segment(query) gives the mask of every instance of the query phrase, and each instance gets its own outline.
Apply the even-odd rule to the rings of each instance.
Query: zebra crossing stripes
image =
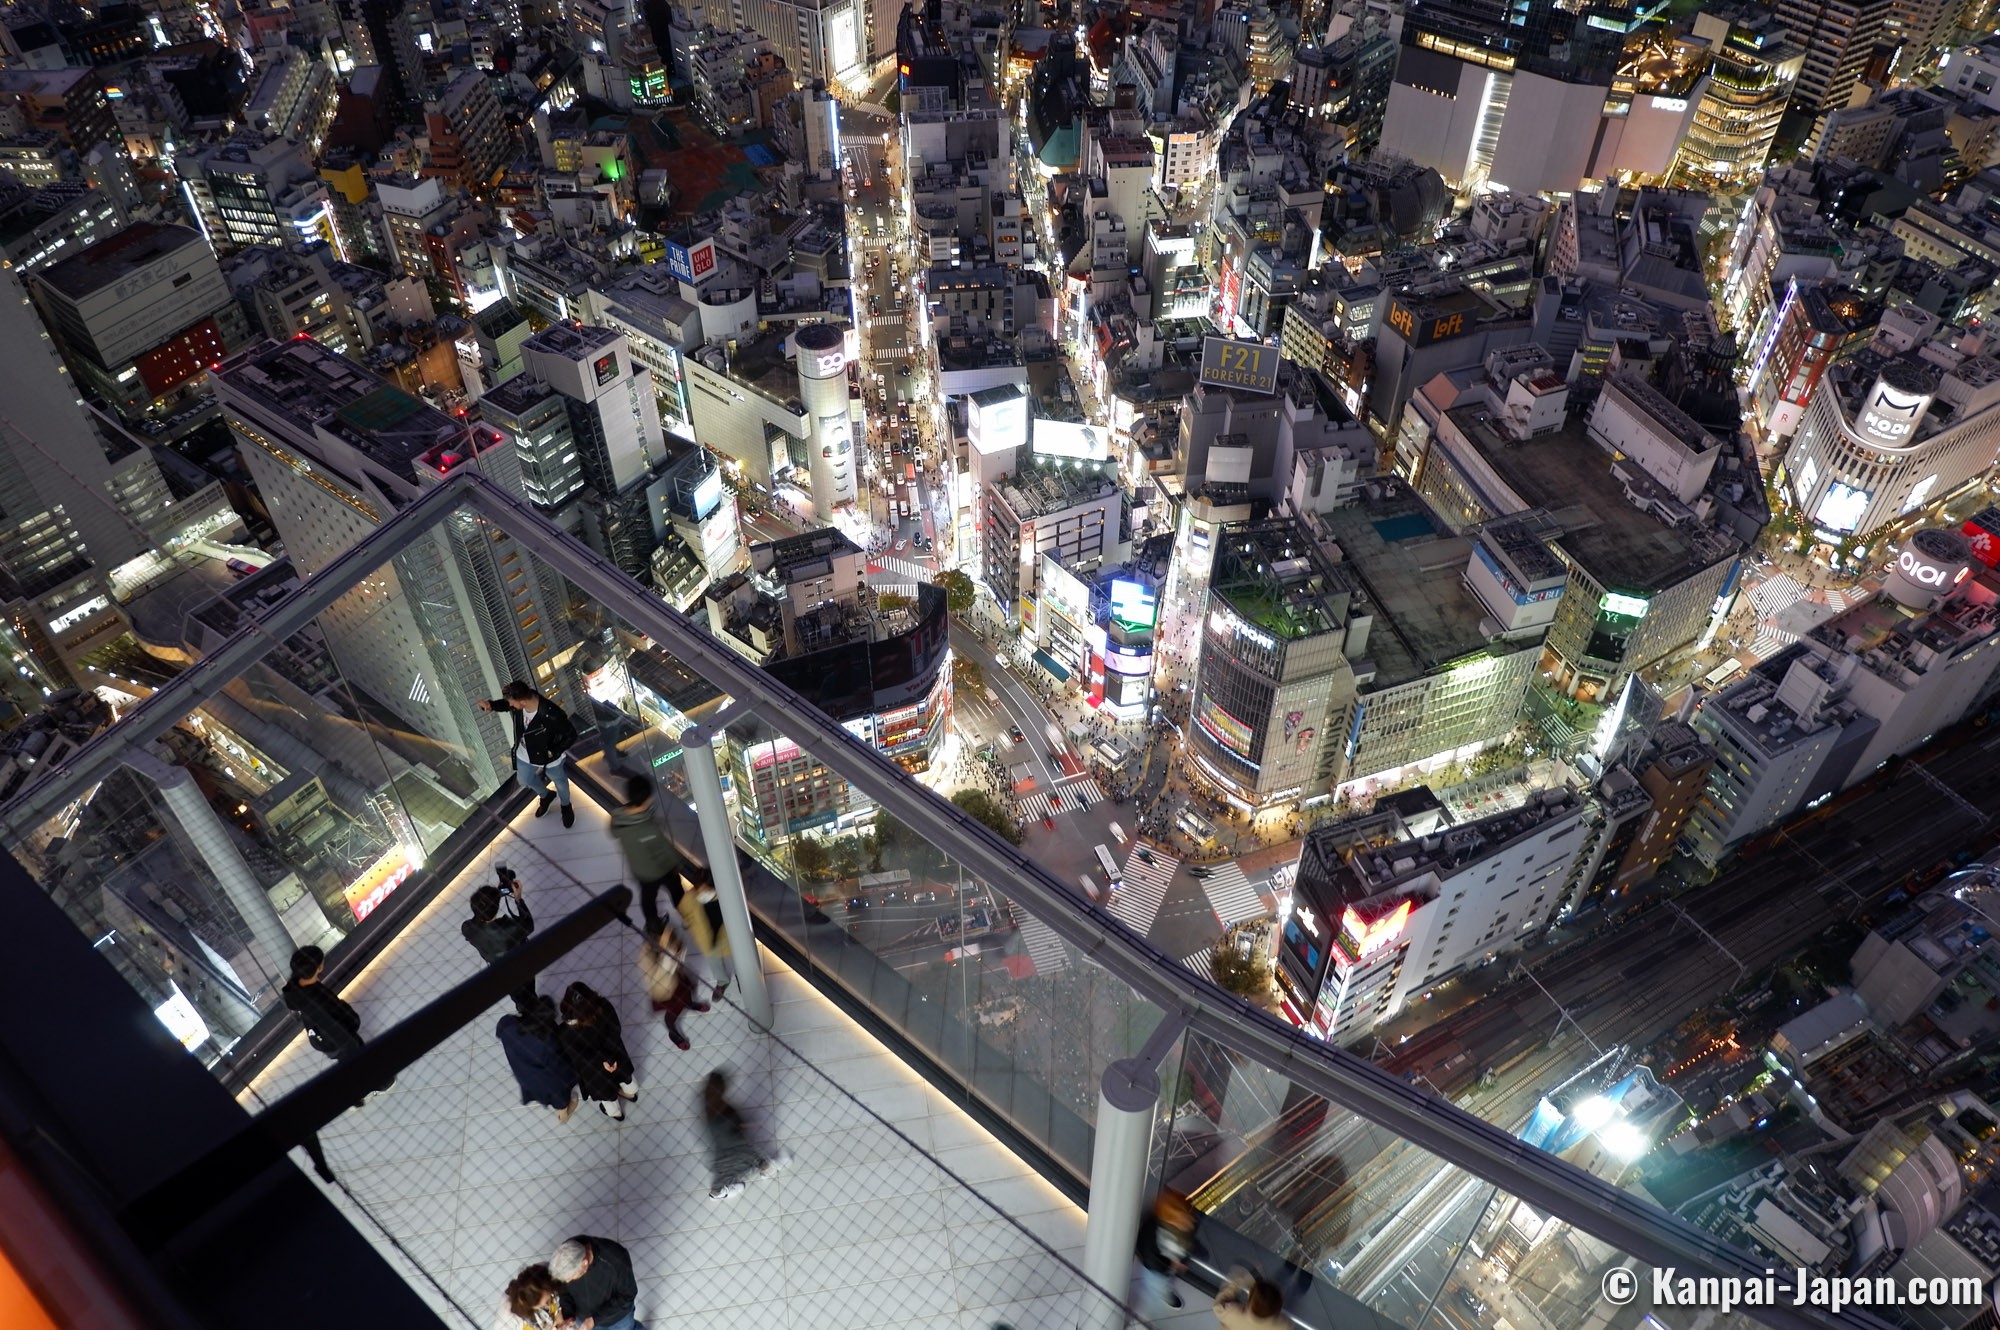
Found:
[[[1761,660],[1766,659],[1794,643],[1798,641],[1798,634],[1766,625],[1760,625],[1756,636],[1748,649],[1749,653]]]
[[[1109,907],[1109,912],[1144,938],[1156,920],[1179,860],[1156,849],[1150,850],[1152,863],[1141,860],[1136,847],[1123,866],[1123,887],[1115,893]]]
[[[1042,790],[1029,794],[1020,801],[1021,816],[1023,821],[1038,821],[1045,817],[1059,815],[1064,812],[1089,807],[1103,800],[1104,794],[1093,779],[1065,783],[1053,791]],[[1051,793],[1061,795],[1061,807],[1051,806]]]
[[[1202,881],[1203,889],[1223,928],[1227,929],[1238,923],[1264,917],[1268,911],[1259,895],[1251,885],[1237,862],[1232,860],[1215,867],[1208,878]]]
[[[1180,960],[1181,964],[1203,979],[1212,979],[1212,960],[1216,949],[1212,945]]]
[[[929,570],[907,559],[885,554],[876,556],[871,561],[885,571],[876,577],[881,581],[897,583],[929,583],[933,578]]]
[[[1749,595],[1761,618],[1769,618],[1807,596],[1808,588],[1788,574],[1779,573],[1762,581],[1751,589]]]
[[[1066,945],[1045,923],[1024,911],[1016,910],[1020,935],[1026,952],[1038,975],[1051,975],[1069,968],[1069,954]]]

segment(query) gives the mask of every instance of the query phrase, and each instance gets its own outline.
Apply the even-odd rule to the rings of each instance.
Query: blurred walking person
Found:
[[[637,1287],[630,1255],[621,1244],[606,1238],[578,1234],[560,1244],[547,1262],[550,1273],[560,1285],[557,1300],[557,1324],[572,1323],[576,1330],[646,1330],[636,1316]]]
[[[1161,1189],[1151,1210],[1142,1220],[1137,1242],[1142,1292],[1154,1303],[1170,1309],[1180,1309],[1184,1304],[1175,1286],[1175,1277],[1185,1272],[1188,1260],[1195,1250],[1196,1211],[1184,1195],[1170,1189]]]
[[[749,1137],[745,1120],[726,1096],[728,1081],[726,1073],[718,1069],[706,1078],[701,1093],[702,1111],[711,1146],[712,1178],[711,1199],[724,1200],[740,1194],[753,1176],[773,1176],[790,1162],[790,1154],[782,1149],[767,1158]]]
[[[570,984],[559,1005],[562,1024],[559,1030],[560,1045],[576,1076],[581,1095],[598,1103],[601,1112],[616,1121],[624,1121],[624,1103],[637,1101],[636,1071],[630,1054],[623,1041],[620,1019],[613,1004],[581,981]]]
[[[667,891],[670,908],[679,909],[683,894],[681,878],[687,863],[655,814],[655,783],[647,776],[634,774],[625,777],[623,788],[625,803],[610,815],[610,832],[620,847],[639,890],[643,931],[647,937],[657,937],[667,923],[660,912],[658,900],[662,887]]]
[[[577,739],[575,725],[561,707],[525,682],[517,680],[506,685],[500,699],[481,699],[477,704],[481,710],[490,712],[509,711],[512,725],[514,762],[518,781],[539,796],[535,817],[543,817],[553,802],[560,801],[562,823],[566,828],[574,825],[570,785],[564,755]]]
[[[502,1016],[495,1030],[520,1091],[522,1105],[537,1104],[555,1110],[558,1122],[566,1122],[579,1104],[578,1080],[559,1038],[560,1018],[554,1000],[538,993],[516,1013]]]
[[[682,1051],[692,1047],[679,1022],[685,1012],[706,1013],[712,1009],[709,1003],[696,1001],[694,986],[683,963],[686,943],[673,929],[662,927],[656,936],[642,940],[639,961],[642,977],[653,1010],[662,1013],[670,1039]]]
[[[700,969],[704,969],[712,988],[707,1001],[720,1002],[736,974],[730,952],[729,939],[712,877],[706,867],[690,865],[688,869],[689,888],[682,902],[680,913],[691,940],[700,953]],[[827,921],[826,916],[809,907],[807,922],[822,923]]]
[[[337,1062],[361,1052],[360,1017],[353,1007],[323,984],[324,951],[315,945],[296,949],[289,961],[290,980],[281,991],[282,1001],[306,1029],[311,1046]],[[360,1102],[364,1104],[396,1083],[392,1075],[384,1084],[368,1092]]]
[[[461,934],[489,965],[497,963],[526,942],[534,930],[535,924],[516,875],[503,864],[495,869],[498,885],[482,885],[474,890],[470,899],[471,918],[461,923]],[[523,1011],[537,996],[535,977],[530,976],[510,994],[517,1010]]]

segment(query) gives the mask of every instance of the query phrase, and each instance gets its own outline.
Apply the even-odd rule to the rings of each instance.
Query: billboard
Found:
[[[1412,345],[1424,346],[1473,333],[1477,326],[1473,313],[1463,310],[1439,312],[1434,309],[1422,311],[1398,297],[1391,300],[1386,317],[1387,323]]]
[[[1872,498],[1871,492],[1835,482],[1830,485],[1814,514],[1813,521],[1823,531],[1846,534],[1853,532],[1858,526]]]
[[[715,241],[708,238],[690,247],[668,241],[665,246],[667,267],[678,280],[697,285],[714,271],[716,266]]]
[[[1234,340],[1211,336],[1205,339],[1199,377],[1202,383],[1270,394],[1275,393],[1281,356],[1278,349],[1260,342]]]
[[[1114,579],[1110,584],[1111,617],[1129,626],[1142,629],[1152,628],[1157,620],[1157,597],[1152,590],[1141,583],[1124,579]]]
[[[1027,442],[1029,425],[1029,403],[1026,397],[1017,392],[1005,396],[997,401],[981,401],[985,394],[976,394],[968,399],[967,435],[969,444],[979,453],[988,455],[1016,449]]]
[[[1109,431],[1101,427],[1079,423],[1037,419],[1033,427],[1033,451],[1036,455],[1094,461],[1105,461],[1109,455]]]

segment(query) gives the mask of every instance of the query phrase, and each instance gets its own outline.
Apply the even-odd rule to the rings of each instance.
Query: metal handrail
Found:
[[[1185,968],[910,775],[664,601],[646,592],[521,500],[465,467],[417,503],[405,508],[113,728],[84,747],[55,773],[0,810],[0,823],[15,833],[77,795],[113,767],[125,746],[158,737],[189,711],[461,504],[505,531],[516,543],[728,693],[746,702],[838,775],[963,865],[1020,902],[1070,946],[1160,1009],[1185,1019],[1191,1031],[1400,1136],[1406,1141],[1639,1260],[1696,1275],[1763,1277],[1765,1265],[1739,1249],[1336,1046],[1303,1033]],[[1759,1321],[1787,1330],[1894,1330],[1889,1323],[1863,1311],[1829,1314],[1809,1306],[1754,1309]]]

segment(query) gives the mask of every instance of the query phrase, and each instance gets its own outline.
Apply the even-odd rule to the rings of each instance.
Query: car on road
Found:
[[[1135,852],[1137,856],[1141,861],[1150,865],[1155,862],[1154,857],[1146,847],[1141,846]]]
[[[901,377],[910,377],[911,371],[909,365],[905,364],[898,367],[898,375]],[[899,307],[901,302],[897,301]]]
[[[1024,731],[1017,725],[1009,728],[1008,735],[1011,743],[1018,745],[1024,742],[1025,738]]]
[[[1489,1305],[1483,1300],[1469,1287],[1459,1286],[1456,1296],[1459,1303],[1469,1315],[1476,1319],[1485,1316]]]
[[[865,896],[855,896],[847,899],[845,909],[851,913],[866,910],[871,904]]]
[[[1046,830],[1054,830],[1056,825],[1053,817],[1045,815],[1042,819],[1042,823]]]
[[[231,558],[226,561],[226,569],[237,577],[247,576],[261,570],[258,566],[240,558]]]
[[[1190,875],[1198,879],[1203,879],[1208,878],[1211,874],[1211,870],[1205,867],[1197,865],[1189,869]]]

